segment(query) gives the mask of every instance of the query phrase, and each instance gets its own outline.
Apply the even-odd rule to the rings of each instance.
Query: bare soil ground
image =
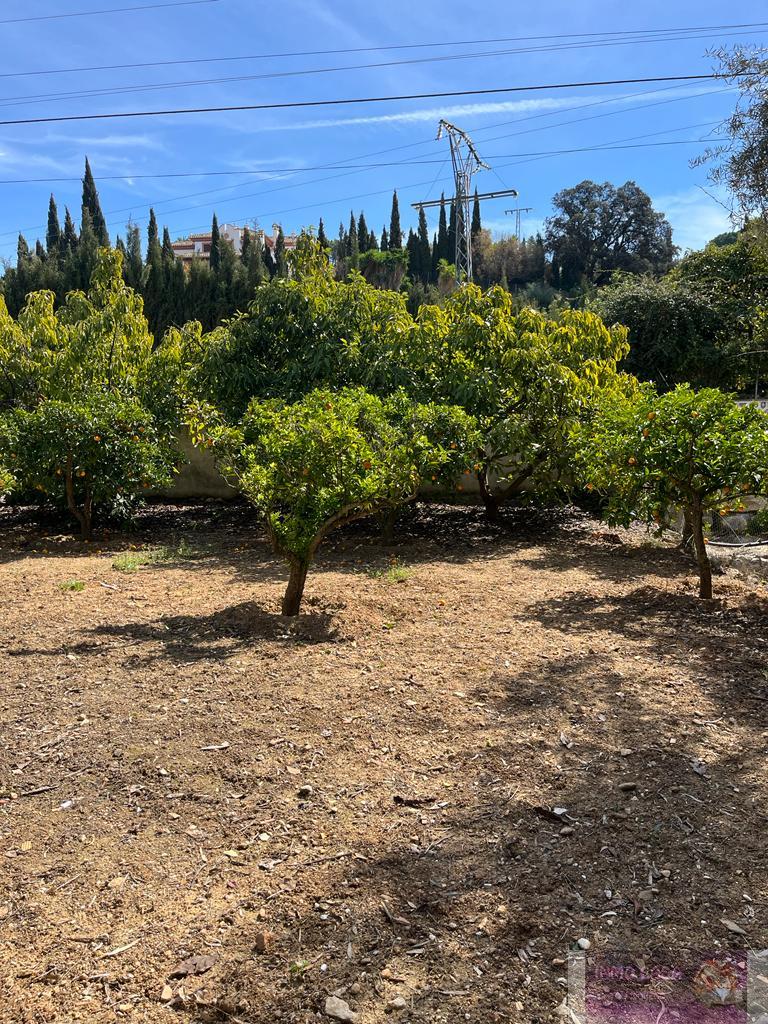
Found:
[[[500,527],[487,525],[476,507],[422,506],[407,513],[396,543],[383,546],[364,524],[327,544],[309,581],[305,613],[294,623],[277,614],[286,572],[267,549],[246,509],[212,503],[195,507],[157,507],[145,513],[134,531],[86,547],[62,535],[61,527],[6,510],[0,519],[0,710],[0,1016],[3,1022],[323,1021],[326,996],[335,992],[365,1024],[391,1020],[533,1024],[554,1019],[564,996],[561,961],[579,937],[598,949],[623,945],[638,959],[662,952],[768,946],[765,759],[768,746],[768,597],[730,572],[715,579],[720,601],[697,602],[691,566],[675,551],[609,532],[582,513],[564,512],[556,519],[512,511]],[[121,574],[111,567],[115,552],[136,545],[176,544],[184,538],[186,554]],[[205,973],[170,978],[182,961],[198,956]],[[407,572],[385,573],[394,558]]]

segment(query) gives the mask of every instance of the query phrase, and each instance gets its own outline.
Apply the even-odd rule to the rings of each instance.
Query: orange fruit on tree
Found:
[[[629,458],[628,463],[628,464],[633,466],[636,465],[637,461],[635,457],[633,456]]]

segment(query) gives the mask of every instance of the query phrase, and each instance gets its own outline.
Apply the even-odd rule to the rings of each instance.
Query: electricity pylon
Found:
[[[456,225],[455,256],[456,278],[459,284],[473,281],[473,265],[471,227],[472,179],[479,169],[491,169],[480,157],[469,135],[446,120],[440,119],[437,137],[438,142],[446,134],[449,139],[455,184],[455,195],[449,202],[454,204]],[[478,200],[507,196],[518,197],[517,190],[507,189],[476,195]],[[416,209],[441,206],[441,199],[411,204]]]
[[[508,215],[515,214],[515,237],[520,241],[521,233],[521,219],[523,213],[531,212],[534,208],[529,208],[515,207],[517,208],[505,210],[505,214]]]

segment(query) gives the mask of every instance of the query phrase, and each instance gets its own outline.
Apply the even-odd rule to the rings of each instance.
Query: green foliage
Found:
[[[638,520],[664,529],[677,508],[683,510],[693,535],[701,581],[700,596],[711,597],[711,575],[704,539],[704,513],[728,507],[745,494],[760,494],[766,492],[768,461],[768,416],[753,406],[738,407],[731,396],[713,389],[694,390],[683,385],[659,397],[649,384],[638,388],[615,389],[606,396],[591,428],[581,434],[579,463],[586,486],[606,494],[608,519],[624,525]]]
[[[461,410],[409,408],[401,395],[388,403],[357,387],[339,391],[315,390],[291,406],[278,401],[252,401],[238,428],[219,427],[209,431],[216,457],[228,477],[259,511],[275,550],[290,562],[291,578],[284,603],[284,614],[297,614],[307,570],[318,547],[329,532],[352,521],[396,507],[413,498],[423,477],[457,466],[474,443],[472,420]]]
[[[160,435],[153,417],[134,400],[94,391],[68,402],[46,398],[32,410],[15,410],[5,415],[0,428],[0,457],[12,472],[15,489],[23,493],[35,491],[71,513],[78,522],[84,539],[91,539],[94,514],[125,514],[142,491],[169,483],[176,463],[176,449]]]
[[[112,562],[112,569],[119,572],[130,574],[145,566],[171,561],[185,560],[194,557],[193,549],[183,539],[178,545],[122,552],[115,557]]]
[[[63,592],[82,592],[85,588],[85,584],[83,581],[71,580],[59,584],[59,589]]]
[[[528,308],[515,315],[511,295],[498,287],[484,293],[470,285],[457,291],[442,307],[423,307],[412,349],[424,395],[439,401],[459,404],[479,420],[483,439],[478,458],[481,490],[490,512],[532,480],[540,490],[555,487],[571,460],[570,436],[573,425],[587,417],[597,395],[615,380],[617,363],[627,352],[624,329],[609,330],[594,313],[566,310],[557,321]]]
[[[723,318],[713,299],[697,287],[694,281],[677,281],[668,277],[660,280],[645,276],[623,275],[599,293],[594,307],[607,324],[618,323],[628,327],[630,348],[625,368],[643,380],[653,380],[662,390],[686,381],[697,384],[707,384],[731,380],[743,369],[732,358],[735,339],[731,333],[723,334]]]
[[[357,274],[347,282],[336,282],[326,256],[315,242],[306,241],[293,260],[293,274],[289,279],[276,278],[258,289],[248,310],[202,340],[199,362],[189,366],[189,388],[196,397],[211,401],[233,422],[241,416],[252,398],[297,399],[319,385],[339,387],[359,383],[377,391],[409,383],[397,360],[397,353],[406,346],[414,325],[401,296],[373,287]]]
[[[740,92],[734,113],[719,127],[722,143],[708,149],[693,165],[711,163],[710,178],[714,184],[727,187],[743,214],[765,218],[768,213],[768,148],[765,141],[768,136],[768,54],[764,47],[735,46],[731,51],[721,48],[714,53],[720,64],[720,76]]]
[[[584,180],[579,185],[559,192],[553,199],[554,215],[547,220],[545,243],[559,269],[562,287],[569,289],[583,282],[600,283],[614,270],[661,273],[670,268],[676,250],[672,242],[672,229],[664,215],[654,210],[650,197],[631,180],[618,188],[607,182],[602,184]]]

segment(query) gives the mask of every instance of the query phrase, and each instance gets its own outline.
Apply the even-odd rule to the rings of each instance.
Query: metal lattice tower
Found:
[[[480,169],[491,169],[481,159],[469,135],[446,120],[440,120],[438,129],[437,140],[441,140],[445,133],[449,139],[455,183],[455,198],[456,236],[455,259],[457,281],[472,281],[473,277],[471,222],[472,180],[475,173]]]
[[[468,134],[445,120],[440,119],[437,137],[438,142],[445,134],[449,138],[455,183],[455,196],[447,202],[454,205],[456,224],[455,255],[456,279],[459,284],[473,281],[473,269],[471,223],[471,206],[473,199],[481,200],[502,197],[518,197],[517,189],[509,189],[472,195],[472,177],[481,169],[491,169],[480,157]],[[416,209],[442,206],[442,200],[430,200],[411,204]]]

